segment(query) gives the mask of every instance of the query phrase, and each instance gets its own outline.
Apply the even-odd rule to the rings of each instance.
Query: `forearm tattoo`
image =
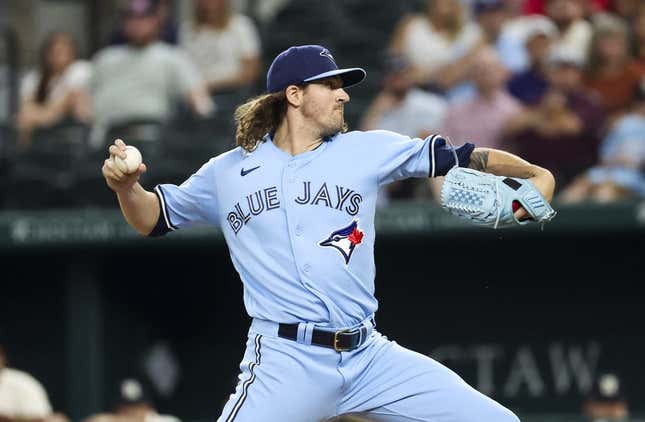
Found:
[[[471,153],[469,166],[467,167],[480,171],[485,171],[488,165],[488,161],[489,151],[485,149],[476,149]]]

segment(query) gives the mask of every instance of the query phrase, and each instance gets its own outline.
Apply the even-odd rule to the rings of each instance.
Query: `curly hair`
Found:
[[[237,107],[234,116],[237,124],[236,133],[236,144],[246,150],[250,152],[254,150],[262,140],[266,133],[274,133],[286,115],[287,107],[286,97],[284,92],[279,92],[260,95]]]

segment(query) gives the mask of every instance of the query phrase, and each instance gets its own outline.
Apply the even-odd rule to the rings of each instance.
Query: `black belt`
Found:
[[[349,351],[358,347],[366,341],[368,332],[368,327],[363,326],[350,330],[346,329],[337,331],[327,331],[319,329],[313,329],[311,344],[334,349],[337,352]],[[299,324],[279,324],[278,336],[284,338],[297,341],[298,329]],[[373,319],[371,324],[375,326]]]

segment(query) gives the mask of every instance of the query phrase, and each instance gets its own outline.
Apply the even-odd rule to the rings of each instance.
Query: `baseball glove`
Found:
[[[535,222],[543,224],[551,220],[556,213],[547,201],[529,180],[494,175],[467,168],[455,167],[447,173],[441,192],[441,204],[443,208],[460,218],[482,226],[497,228],[528,224],[530,222]],[[514,212],[520,205],[529,213],[530,219],[519,221],[514,217]]]

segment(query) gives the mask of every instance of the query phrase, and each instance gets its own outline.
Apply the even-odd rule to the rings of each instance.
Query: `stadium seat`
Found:
[[[87,151],[86,141],[89,129],[86,125],[73,121],[66,121],[51,127],[39,129],[32,134],[31,144],[29,148],[20,154],[19,161],[35,164],[44,169],[51,169],[68,170],[82,162],[86,155]]]
[[[23,150],[16,151],[12,156],[11,164],[8,174],[9,181],[3,190],[5,194],[4,205],[9,208],[28,209],[46,207],[63,207],[71,205],[68,196],[71,187],[74,183],[76,169],[84,164],[86,155],[86,142],[88,127],[77,122],[71,121],[66,121],[51,127],[39,129],[32,134],[30,146]]]
[[[113,143],[115,139],[120,138],[124,140],[128,145],[136,146],[142,153],[145,156],[151,157],[160,155],[161,145],[160,141],[163,133],[166,127],[165,123],[158,120],[142,119],[134,119],[116,124],[110,127],[106,132],[104,139],[105,148],[101,152],[103,157],[106,153],[106,148]]]
[[[4,208],[7,188],[10,183],[10,172],[13,162],[17,137],[14,129],[9,123],[0,123],[0,208]]]
[[[162,136],[162,158],[150,164],[150,176],[155,183],[168,182],[179,183],[196,170],[209,159],[233,147],[234,143],[234,129],[232,113],[219,113],[211,119],[197,119],[184,116],[180,119],[176,119],[171,122]]]

